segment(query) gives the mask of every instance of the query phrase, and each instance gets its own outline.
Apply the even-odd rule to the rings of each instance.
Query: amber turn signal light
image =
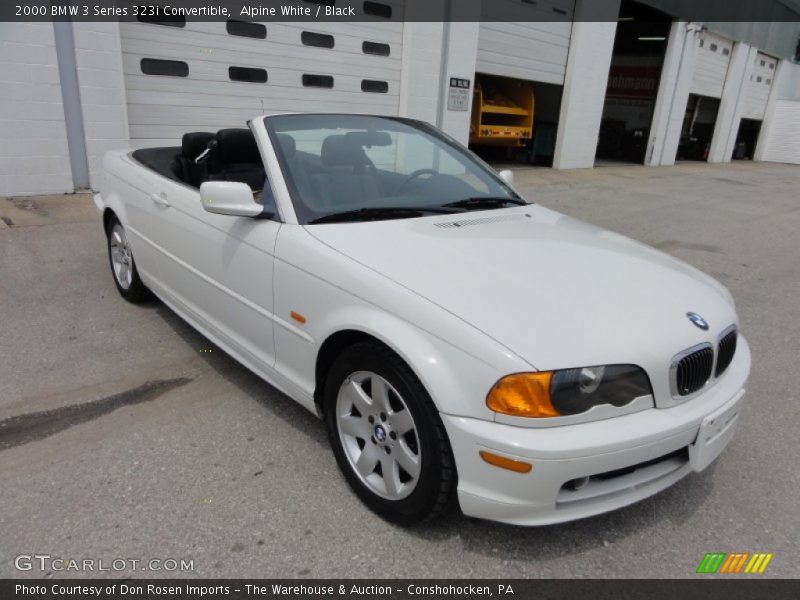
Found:
[[[479,454],[484,461],[494,466],[520,473],[529,473],[532,469],[532,465],[526,462],[516,460],[494,454],[487,451],[479,451]]]
[[[513,374],[505,377],[498,381],[489,392],[486,402],[489,408],[498,413],[514,416],[537,418],[555,417],[561,415],[551,403],[550,394],[550,387],[552,372],[524,373]]]

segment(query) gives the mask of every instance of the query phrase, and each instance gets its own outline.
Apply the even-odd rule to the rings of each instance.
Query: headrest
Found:
[[[187,158],[194,159],[202,153],[210,142],[214,139],[215,134],[208,132],[189,132],[191,133],[186,133],[182,136],[181,155]]]
[[[223,164],[261,163],[261,157],[253,133],[248,129],[231,128],[220,130],[216,135],[216,146],[214,151],[216,155],[216,160]]]
[[[330,135],[323,140],[321,151],[321,157],[322,161],[325,166],[360,166],[366,164],[368,161],[363,149],[350,138],[345,135]]]
[[[291,159],[295,156],[296,150],[296,143],[294,138],[289,135],[285,134],[277,134],[277,139],[285,158],[287,159]]]

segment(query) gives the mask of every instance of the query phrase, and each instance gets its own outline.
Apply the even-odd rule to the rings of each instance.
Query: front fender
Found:
[[[313,398],[316,384],[316,361],[320,348],[329,337],[341,331],[357,331],[373,337],[385,344],[405,360],[429,392],[437,408],[443,413],[492,420],[494,415],[485,405],[486,394],[500,377],[512,372],[532,370],[531,366],[497,342],[463,321],[411,291],[365,269],[350,259],[320,243],[300,226],[284,226],[279,235],[274,273],[276,369],[300,386],[307,401]],[[304,324],[292,319],[292,313],[303,315]]]

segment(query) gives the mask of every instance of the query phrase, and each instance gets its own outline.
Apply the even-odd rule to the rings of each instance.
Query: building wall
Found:
[[[57,55],[52,24],[0,24],[0,195],[73,192]],[[454,111],[447,108],[449,77],[469,79],[474,87],[480,35],[477,11],[472,22],[405,22],[402,32],[403,47],[399,97],[399,114],[434,123],[465,144],[468,140],[470,111]],[[74,50],[91,187],[97,189],[102,157],[109,150],[131,145],[119,23],[73,23]],[[560,115],[554,161],[555,168],[593,167],[617,22],[610,18],[605,22],[579,21],[571,24],[568,57],[560,103],[553,108]],[[676,22],[671,33],[651,131],[647,165],[673,164],[683,116],[694,72],[697,37],[690,24]],[[795,162],[800,149],[797,132],[800,109],[800,66],[781,60],[769,97],[755,159]],[[734,45],[723,91],[710,157],[711,162],[729,161],[741,117],[747,78],[757,48],[740,41]],[[429,0],[440,7],[443,14],[456,9],[454,0]],[[576,0],[576,19],[591,5],[591,0]],[[481,6],[471,3],[470,10],[479,11]],[[462,14],[468,5],[457,5]],[[609,4],[609,15],[618,10]]]
[[[553,166],[557,168],[592,168],[594,163],[616,31],[616,19],[603,22],[577,21],[573,24],[558,126]],[[575,13],[579,20],[591,6],[590,0],[577,0]],[[619,3],[608,2],[604,6],[608,17],[615,17],[619,10]]]
[[[75,52],[90,178],[90,187],[98,189],[102,158],[108,150],[129,147],[129,132],[126,105],[126,94],[124,85],[118,23],[75,22],[74,26]]]
[[[800,65],[781,60],[779,64],[775,83],[768,101],[761,133],[755,154],[755,160],[800,164]]]
[[[71,192],[73,188],[66,134],[59,74],[52,23],[0,23],[0,196]]]

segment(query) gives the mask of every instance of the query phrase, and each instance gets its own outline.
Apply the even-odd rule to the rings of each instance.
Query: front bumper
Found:
[[[638,501],[665,489],[691,472],[702,471],[716,459],[731,439],[737,422],[751,361],[750,348],[741,335],[735,358],[724,375],[704,393],[672,408],[647,410],[610,419],[560,427],[528,428],[442,414],[454,453],[459,477],[458,496],[462,510],[466,515],[520,525],[544,525],[582,518],[609,511]],[[490,465],[479,458],[480,449],[534,465],[529,473],[521,474]],[[566,483],[589,477],[587,484],[572,490]]]

